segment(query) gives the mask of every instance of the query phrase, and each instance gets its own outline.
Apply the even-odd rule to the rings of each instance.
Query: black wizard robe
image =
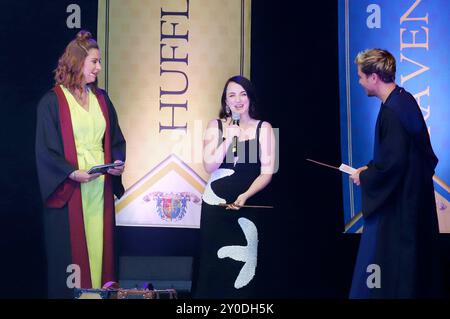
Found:
[[[91,288],[89,261],[83,219],[81,191],[80,184],[69,179],[69,174],[78,168],[76,150],[69,107],[61,87],[57,86],[40,99],[37,111],[36,146],[36,154],[37,170],[41,194],[44,204],[44,225],[47,256],[48,282],[48,298],[73,298],[73,293],[66,282],[74,282],[69,276],[75,274],[75,269],[72,265],[78,265],[81,272],[80,280],[81,288]],[[116,280],[115,269],[116,260],[114,250],[115,235],[114,194],[119,197],[123,196],[124,190],[120,177],[105,174],[104,189],[103,258],[102,279],[103,283]],[[126,143],[119,126],[116,112],[108,96],[105,91],[97,89],[96,95],[106,122],[105,134],[103,140],[104,157],[105,163],[121,160],[125,162],[125,151]]]
[[[349,298],[421,298],[436,297],[439,293],[439,263],[437,247],[438,225],[433,183],[432,179],[438,160],[433,151],[426,125],[419,107],[413,96],[400,87],[396,87],[381,106],[376,124],[373,160],[367,165],[368,169],[360,173],[362,196],[362,212],[364,220],[364,230],[362,235]]]

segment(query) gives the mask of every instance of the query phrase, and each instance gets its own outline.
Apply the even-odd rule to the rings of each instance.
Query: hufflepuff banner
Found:
[[[116,203],[117,225],[184,227],[199,228],[201,197],[207,176],[202,164],[202,138],[208,121],[218,115],[222,90],[225,82],[230,76],[241,74],[248,77],[250,72],[250,0],[99,0],[98,39],[101,48],[103,72],[99,79],[100,86],[107,90],[117,110],[119,121],[127,142],[126,171],[123,178],[127,193]]]

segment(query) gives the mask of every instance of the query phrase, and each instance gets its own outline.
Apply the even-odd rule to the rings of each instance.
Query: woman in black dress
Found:
[[[218,119],[214,119],[209,122],[204,138],[203,161],[206,171],[211,174],[203,196],[201,216],[201,243],[200,254],[197,265],[194,292],[195,298],[246,298],[257,297],[259,273],[262,266],[258,264],[258,254],[265,242],[264,237],[258,230],[258,217],[262,209],[242,207],[246,204],[251,204],[251,198],[267,186],[270,182],[274,172],[275,152],[275,139],[272,127],[269,123],[257,119],[254,90],[250,81],[242,76],[234,76],[226,81],[221,100],[222,107]]]

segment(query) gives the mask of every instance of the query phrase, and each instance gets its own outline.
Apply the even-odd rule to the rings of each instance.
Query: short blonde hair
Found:
[[[364,74],[369,75],[374,73],[378,75],[381,80],[386,83],[390,83],[395,81],[396,65],[395,59],[391,53],[386,50],[380,49],[368,49],[364,51],[359,52],[355,59],[355,63],[361,67],[361,70]]]

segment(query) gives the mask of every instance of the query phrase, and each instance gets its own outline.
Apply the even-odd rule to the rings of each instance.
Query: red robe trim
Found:
[[[81,272],[81,288],[92,288],[88,254],[82,209],[82,201],[80,184],[67,178],[46,201],[46,207],[62,208],[67,202],[68,206],[70,231],[71,252],[73,264],[79,265]],[[103,248],[102,277],[102,282],[115,281],[114,270],[114,239],[113,235],[114,219],[113,194],[111,176],[105,173],[104,189]],[[61,130],[64,148],[64,157],[73,167],[78,168],[77,155],[69,106],[63,91],[60,86],[56,86],[54,90],[57,95]],[[111,163],[111,146],[109,112],[103,95],[98,89],[96,95],[106,123],[104,139],[104,155],[105,163]]]

